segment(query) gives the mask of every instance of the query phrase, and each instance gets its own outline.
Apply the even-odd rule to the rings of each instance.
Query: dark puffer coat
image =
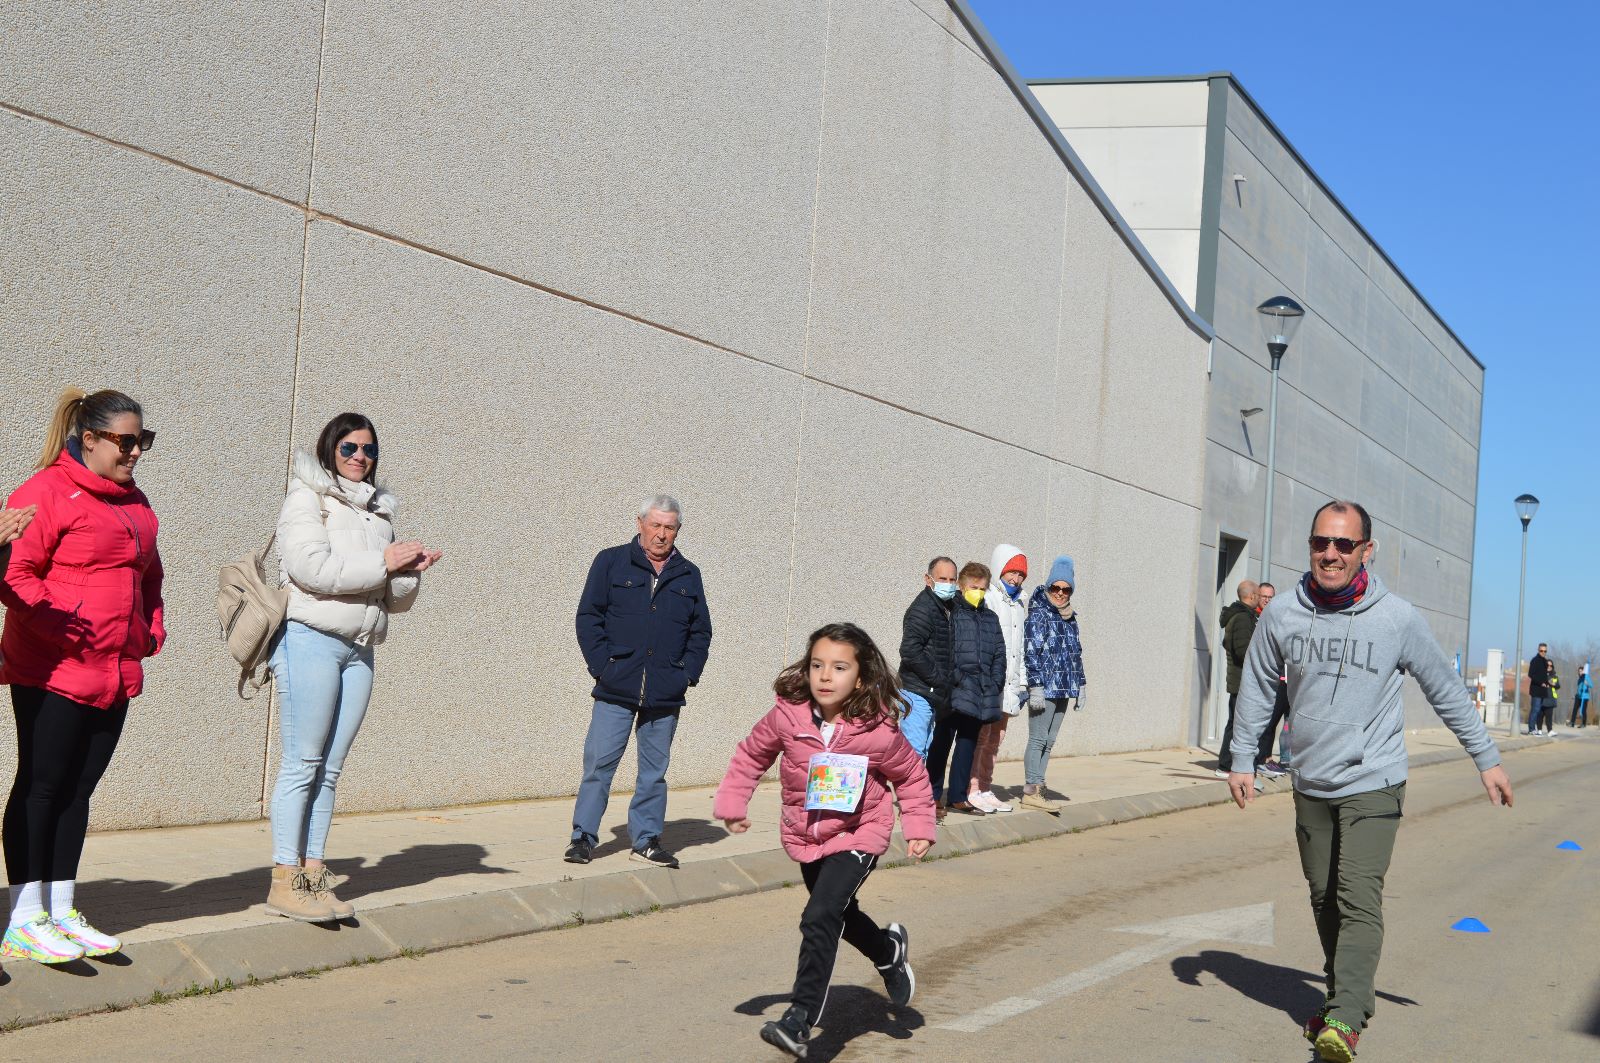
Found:
[[[952,603],[943,602],[927,588],[923,589],[907,609],[903,621],[903,635],[900,647],[900,680],[902,687],[926,699],[938,717],[946,716],[951,708],[950,697],[954,682],[952,627]]]
[[[1003,633],[997,615],[986,607],[973,607],[962,598],[957,598],[953,612],[953,657],[955,668],[955,685],[950,699],[953,710],[986,722],[997,720],[1003,715],[1002,702],[1006,673],[1006,651]]]

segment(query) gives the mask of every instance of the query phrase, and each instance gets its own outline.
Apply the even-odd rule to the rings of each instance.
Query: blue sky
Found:
[[[1600,444],[1596,251],[1600,246],[1600,118],[1595,57],[1600,38],[1600,4],[1558,3],[1536,9],[1479,3],[1203,4],[1133,0],[1116,5],[1033,0],[972,0],[972,5],[1023,77],[1232,73],[1486,367],[1469,663],[1480,664],[1489,645],[1514,652],[1521,533],[1511,500],[1526,491],[1542,500],[1530,532],[1525,649],[1540,640],[1582,643],[1600,638],[1600,586],[1592,556],[1600,515],[1591,476]]]

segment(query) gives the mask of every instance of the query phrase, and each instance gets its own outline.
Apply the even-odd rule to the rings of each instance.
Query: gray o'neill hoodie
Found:
[[[1315,797],[1338,797],[1393,785],[1408,777],[1401,690],[1406,673],[1415,677],[1432,707],[1483,771],[1500,763],[1500,754],[1458,676],[1415,607],[1389,592],[1369,569],[1369,585],[1360,602],[1342,611],[1319,609],[1299,582],[1294,595],[1277,598],[1263,613],[1247,653],[1236,707],[1232,751],[1235,764],[1253,764],[1261,733],[1271,716],[1280,676],[1286,676],[1290,708],[1289,753],[1296,791]]]

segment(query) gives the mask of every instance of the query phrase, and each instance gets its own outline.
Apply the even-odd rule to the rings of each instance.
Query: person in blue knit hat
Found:
[[[1062,555],[1053,561],[1046,582],[1032,594],[1024,630],[1024,668],[1030,684],[1028,705],[1029,739],[1024,759],[1025,783],[1021,805],[1059,815],[1059,805],[1045,796],[1045,771],[1067,711],[1081,711],[1086,690],[1079,616],[1072,603],[1076,582],[1073,558]]]

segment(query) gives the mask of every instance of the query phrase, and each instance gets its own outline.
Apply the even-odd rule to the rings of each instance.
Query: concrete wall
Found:
[[[160,438],[139,476],[162,518],[170,631],[94,809],[100,828],[256,817],[275,766],[273,702],[238,702],[211,608],[216,566],[265,540],[281,498],[289,455],[339,409],[360,408],[378,420],[401,529],[448,552],[379,655],[375,700],[339,790],[346,811],[564,794],[576,788],[589,685],[571,631],[577,592],[593,551],[627,539],[638,498],[664,488],[685,500],[684,552],[703,566],[716,628],[709,669],[682,718],[671,781],[713,781],[736,740],[771,703],[769,682],[819,620],[851,617],[891,648],[928,556],[985,559],[1000,539],[1023,545],[1040,573],[1058,550],[1077,556],[1095,709],[1069,726],[1062,752],[1170,746],[1184,741],[1203,461],[1205,349],[941,4],[918,2],[560,3],[485,6],[470,18],[432,3],[145,4],[133,11],[62,0],[9,7],[0,17],[0,268],[8,326],[0,332],[0,481],[25,477],[60,387],[121,386],[143,400]]]
[[[1220,733],[1224,712],[1213,717],[1207,686],[1222,679],[1214,657],[1219,536],[1246,539],[1249,579],[1261,576],[1268,415],[1240,416],[1243,409],[1269,406],[1270,366],[1254,308],[1268,296],[1287,293],[1307,307],[1307,316],[1281,367],[1272,560],[1272,582],[1288,588],[1307,566],[1305,539],[1314,510],[1333,495],[1362,500],[1375,519],[1377,574],[1422,610],[1447,654],[1466,651],[1484,370],[1312,173],[1230,77],[1148,82],[1037,83],[1034,90],[1092,170],[1129,222],[1195,218],[1196,305],[1211,305],[1216,334],[1208,402],[1205,488],[1196,589],[1196,736]],[[1418,725],[1429,718],[1419,690],[1408,683],[1408,717]],[[1183,265],[1159,241],[1150,246],[1169,273]],[[1200,159],[1215,167],[1207,184]]]
[[[1033,83],[1033,92],[1161,267],[1192,307],[1195,302],[1202,222],[1202,194],[1207,131],[1208,87],[1204,80],[1118,83]]]

